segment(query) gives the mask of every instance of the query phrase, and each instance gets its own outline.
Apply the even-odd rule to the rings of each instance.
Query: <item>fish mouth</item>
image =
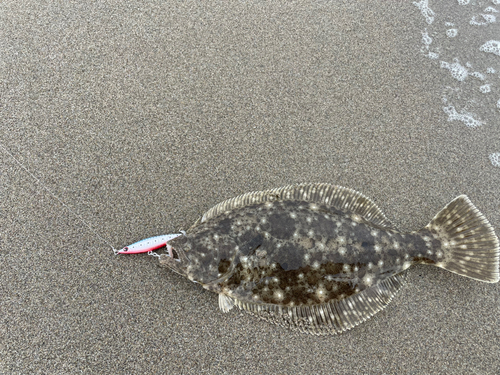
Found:
[[[171,258],[177,261],[177,262],[181,262],[180,256],[179,255],[177,251],[167,242],[167,246],[166,244],[168,254],[170,258]]]

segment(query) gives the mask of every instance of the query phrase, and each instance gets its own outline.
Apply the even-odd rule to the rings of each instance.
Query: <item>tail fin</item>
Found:
[[[488,221],[471,202],[467,196],[461,195],[456,198],[437,214],[428,225],[424,228],[438,234],[442,244],[443,260],[435,265],[455,273],[481,281],[493,283],[499,281],[499,241],[491,225]]]

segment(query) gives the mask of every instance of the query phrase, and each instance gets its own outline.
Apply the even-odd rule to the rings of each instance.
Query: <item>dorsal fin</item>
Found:
[[[310,306],[285,307],[271,304],[260,304],[243,301],[220,294],[219,299],[219,304],[222,311],[227,312],[235,305],[254,315],[272,323],[302,332],[318,335],[337,334],[348,330],[367,320],[387,306],[406,281],[406,271],[386,279],[360,292],[340,300],[334,300],[326,303]]]
[[[223,213],[231,210],[253,204],[278,200],[301,200],[318,204],[331,206],[339,210],[346,211],[350,211],[363,217],[367,220],[382,227],[388,228],[392,227],[392,224],[374,202],[362,194],[352,189],[325,183],[305,183],[303,184],[291,185],[279,188],[261,191],[250,192],[224,201],[216,205],[207,211],[201,219],[202,223]]]

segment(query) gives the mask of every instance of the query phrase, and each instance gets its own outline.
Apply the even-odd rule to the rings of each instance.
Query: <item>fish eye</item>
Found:
[[[121,250],[125,251],[128,251],[129,250],[128,245],[127,247],[125,247]]]

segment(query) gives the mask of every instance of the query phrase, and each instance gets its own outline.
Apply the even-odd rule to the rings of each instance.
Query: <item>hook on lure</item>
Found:
[[[167,246],[167,242],[173,239],[182,235],[186,235],[186,231],[182,231],[177,234],[170,234],[157,236],[148,238],[134,243],[123,248],[119,250],[114,249],[115,255],[122,254],[127,254],[150,253],[154,255],[153,251],[163,247]]]

